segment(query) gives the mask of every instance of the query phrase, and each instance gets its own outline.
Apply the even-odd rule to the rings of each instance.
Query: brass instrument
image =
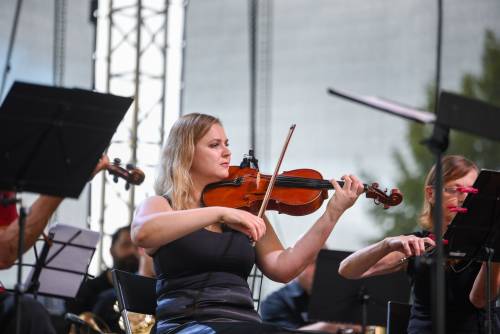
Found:
[[[132,312],[127,312],[132,331],[133,334],[149,334],[155,323],[155,318],[153,315],[149,315]],[[105,334],[113,333],[108,325],[101,319],[96,315],[91,312],[84,312],[78,316],[79,318],[86,322],[90,328],[96,332],[96,333]],[[122,316],[120,316],[119,321],[119,326],[125,333],[125,324],[123,320]],[[78,330],[72,325],[69,334],[80,334]],[[114,303],[113,310],[118,313],[119,313],[118,301]]]
[[[128,319],[130,323],[133,334],[149,334],[155,323],[155,318],[153,315],[143,314],[132,312],[128,312]],[[119,325],[121,329],[125,331],[125,326],[124,321],[122,315],[119,320]],[[118,302],[116,302],[113,307],[114,311],[119,312]]]
[[[85,322],[92,331],[96,333],[111,333],[109,326],[99,317],[93,313],[88,311],[80,314],[78,317]],[[79,334],[83,331],[79,331],[75,326],[76,325],[71,325],[70,329],[69,334]],[[86,329],[84,333],[89,333]]]

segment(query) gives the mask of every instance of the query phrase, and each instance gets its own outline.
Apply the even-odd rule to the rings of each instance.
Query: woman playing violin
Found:
[[[399,271],[406,271],[412,281],[412,305],[408,333],[432,333],[430,267],[425,265],[419,265],[418,259],[414,257],[423,255],[427,247],[435,247],[435,242],[430,238],[433,227],[432,214],[435,199],[433,186],[436,178],[434,166],[427,175],[424,190],[424,204],[420,219],[420,224],[424,231],[412,234],[386,238],[379,242],[353,253],[340,264],[339,273],[345,277],[352,279],[377,275]],[[450,262],[445,270],[446,288],[446,333],[484,333],[484,309],[487,304],[485,293],[485,283],[486,267],[484,263],[474,262],[467,266],[459,266]],[[475,164],[461,156],[447,156],[442,159],[443,171],[443,235],[456,214],[450,209],[461,207],[468,193],[460,190],[472,186],[478,175],[478,169]],[[492,298],[496,299],[500,285],[500,268],[496,262],[492,268]]]
[[[182,117],[173,126],[163,150],[159,175],[155,186],[157,195],[146,199],[138,208],[132,226],[132,238],[138,245],[147,249],[154,259],[155,269],[159,279],[157,285],[157,333],[271,333],[288,332],[271,325],[263,324],[253,305],[251,294],[246,280],[254,263],[270,279],[280,282],[287,282],[294,278],[314,259],[344,211],[353,205],[364,187],[355,176],[344,175],[345,185],[341,188],[336,182],[332,181],[336,191],[323,214],[303,237],[292,247],[284,248],[267,219],[262,219],[246,211],[220,206],[202,207],[201,200],[202,192],[207,185],[227,178],[231,156],[225,131],[217,118],[202,114],[190,114]]]

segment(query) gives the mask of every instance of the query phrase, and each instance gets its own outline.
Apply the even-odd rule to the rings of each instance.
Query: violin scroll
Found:
[[[373,183],[366,187],[366,197],[369,198],[374,199],[374,202],[376,205],[383,204],[384,209],[387,209],[392,206],[396,206],[400,204],[403,200],[403,196],[399,189],[391,189],[390,194],[387,194],[387,189],[383,191],[380,189],[378,183]]]
[[[143,171],[137,168],[131,164],[127,164],[125,168],[121,167],[121,161],[119,158],[115,158],[112,164],[108,165],[106,168],[111,175],[113,175],[113,182],[118,182],[119,177],[126,181],[125,189],[127,190],[130,188],[130,184],[135,185],[139,185],[145,180],[145,175]]]

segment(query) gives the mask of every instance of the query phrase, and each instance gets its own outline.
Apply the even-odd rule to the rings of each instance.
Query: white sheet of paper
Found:
[[[68,225],[58,224],[49,230],[50,234],[54,233],[53,244],[49,250],[45,265],[40,274],[39,281],[39,293],[71,298],[75,297],[78,290],[89,265],[99,239],[99,233],[94,231],[87,230]],[[26,282],[29,282],[34,272],[34,267],[27,278]],[[52,256],[62,249],[62,251],[54,257]],[[68,243],[66,246],[58,242]]]
[[[403,105],[399,103],[393,102],[386,99],[374,96],[363,96],[337,89],[329,88],[328,90],[331,94],[356,102],[381,110],[392,114],[401,117],[426,124],[436,122],[436,114],[429,112],[420,110]]]

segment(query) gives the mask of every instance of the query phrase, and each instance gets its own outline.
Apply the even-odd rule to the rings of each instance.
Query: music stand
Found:
[[[343,278],[338,272],[341,261],[352,252],[326,250],[321,250],[317,259],[315,275],[309,309],[309,318],[318,321],[331,321],[361,324],[363,334],[368,325],[386,326],[387,306],[388,301],[408,302],[410,294],[410,287],[407,276],[402,272],[386,275],[353,280]]]
[[[428,124],[434,123],[433,135],[424,142],[435,156],[436,164],[436,176],[435,189],[443,188],[442,179],[442,167],[441,163],[442,155],[448,147],[449,141],[449,129],[455,129],[471,133],[482,137],[500,141],[500,133],[496,127],[500,122],[500,109],[484,102],[445,91],[440,92],[437,107],[437,115],[411,108],[380,98],[361,96],[336,89],[329,88],[327,93],[389,113],[393,115],[421,123]],[[435,281],[432,294],[434,299],[436,327],[440,334],[443,329],[442,322],[444,318],[444,293],[445,289],[444,272],[441,264],[444,260],[443,243],[439,237],[436,241],[436,259],[433,270]],[[434,210],[434,233],[440,236],[442,229],[442,210]],[[435,198],[436,207],[440,207],[442,202],[442,191],[435,191]]]
[[[478,189],[478,194],[468,194],[462,206],[468,211],[465,213],[458,213],[448,227],[444,237],[448,242],[448,252],[449,257],[463,259],[487,259],[482,252],[484,246],[490,248],[494,251],[492,259],[495,263],[500,260],[500,245],[498,245],[499,230],[500,226],[494,222],[500,217],[500,207],[499,203],[500,189],[500,172],[482,169],[472,188]]]
[[[474,261],[485,261],[487,267],[486,283],[488,307],[487,312],[488,329],[491,325],[491,309],[489,302],[491,299],[490,282],[489,278],[490,274],[491,262],[500,262],[500,224],[497,223],[500,218],[500,172],[482,169],[473,186],[479,192],[476,194],[469,194],[466,198],[462,206],[468,211],[464,213],[457,213],[444,235],[444,239],[448,240],[448,253],[449,257],[462,259],[467,263]]]
[[[57,224],[50,229],[49,233],[51,246],[45,242],[40,255],[36,260],[32,270],[26,280],[26,293],[31,293],[36,296],[38,294],[51,297],[60,298],[74,298],[79,290],[81,284],[87,275],[89,265],[96,248],[99,238],[99,233],[97,232],[61,224]]]
[[[71,89],[32,84],[15,81],[0,109],[0,163],[2,170],[0,177],[0,189],[18,192],[26,191],[62,197],[78,198],[99,158],[109,143],[117,127],[133,100],[129,98],[99,93],[81,89]],[[19,299],[23,292],[21,272],[24,236],[24,222],[25,210],[21,204],[19,221],[18,274],[15,296],[17,315],[17,328],[19,332],[21,315]]]

